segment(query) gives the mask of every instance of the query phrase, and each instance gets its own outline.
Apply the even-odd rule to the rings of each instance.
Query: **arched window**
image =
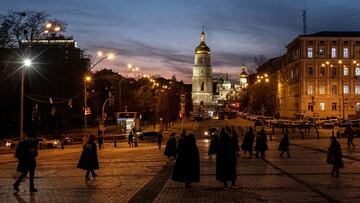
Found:
[[[320,76],[325,76],[325,69],[324,68],[320,68]]]
[[[312,67],[308,67],[308,76],[312,76],[313,74],[313,68]]]
[[[201,85],[201,91],[204,91],[204,82],[202,82]]]

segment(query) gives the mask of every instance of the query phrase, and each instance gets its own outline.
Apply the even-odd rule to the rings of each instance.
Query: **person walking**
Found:
[[[265,156],[265,151],[268,150],[267,142],[267,138],[264,128],[262,128],[258,133],[256,140],[256,144],[255,148],[256,152],[256,157],[260,156],[259,155],[260,152],[262,158],[263,157]]]
[[[243,141],[241,147],[244,151],[244,154],[246,154],[246,152],[249,152],[249,155],[253,155],[252,154],[254,139],[255,136],[253,132],[253,128],[251,127],[249,127],[249,129],[247,133],[245,135],[243,139]]]
[[[220,181],[224,183],[224,189],[227,190],[228,188],[227,182],[231,180],[232,186],[233,188],[237,188],[236,181],[235,183],[237,176],[236,170],[237,160],[236,149],[233,143],[233,139],[227,131],[223,128],[222,127],[220,134],[216,157],[216,180]]]
[[[196,144],[196,140],[194,134],[189,134],[188,136],[184,136],[182,143],[179,150],[178,151],[178,155],[176,159],[172,176],[172,180],[178,182],[184,182],[185,184],[185,188],[192,188],[191,183],[200,181],[200,161],[199,152],[198,148]]]
[[[175,160],[177,151],[177,143],[175,135],[175,133],[171,133],[173,134],[170,134],[168,141],[167,141],[165,149],[164,154],[165,155],[167,156],[169,160]]]
[[[86,179],[90,179],[89,178],[90,172],[94,178],[97,177],[97,176],[94,171],[95,170],[99,169],[99,166],[96,147],[95,140],[95,135],[90,135],[88,140],[86,144],[83,146],[83,150],[78,163],[77,166],[77,168],[82,169],[87,171],[85,177]]]
[[[216,151],[218,139],[218,135],[217,131],[213,131],[212,133],[211,131],[211,139],[208,151],[208,155],[211,160],[212,158],[212,157],[215,153],[216,155]]]
[[[128,136],[128,141],[129,147],[133,147],[134,145],[134,136],[132,131],[130,131],[130,134]]]
[[[354,150],[355,148],[355,146],[353,142],[354,136],[354,132],[350,124],[349,124],[344,131],[344,133],[347,137],[348,150],[349,148],[350,150],[350,146],[351,144]]]
[[[100,151],[101,150],[103,145],[103,138],[101,134],[100,134],[98,138],[98,143]]]
[[[335,136],[332,136],[331,139],[331,143],[328,149],[327,159],[327,163],[331,165],[333,165],[331,175],[334,177],[339,177],[339,169],[342,168],[343,168],[342,155],[341,147]]]
[[[278,149],[278,151],[281,151],[280,156],[281,158],[283,154],[285,152],[287,152],[287,157],[290,158],[289,146],[289,142],[288,131],[287,128],[280,142]]]
[[[36,138],[28,137],[25,140],[20,142],[16,150],[16,151],[15,155],[18,160],[17,171],[22,173],[21,174],[13,185],[14,190],[19,193],[19,186],[28,173],[29,173],[30,188],[30,192],[35,192],[39,191],[35,188],[34,183],[34,177],[36,165],[36,158],[38,155]]]
[[[160,133],[158,133],[157,141],[159,149],[160,151],[161,147],[163,138],[163,135]]]
[[[240,155],[239,153],[240,149],[238,141],[238,136],[236,131],[235,126],[232,126],[231,131],[231,135],[232,133],[234,143],[237,156],[241,156]]]

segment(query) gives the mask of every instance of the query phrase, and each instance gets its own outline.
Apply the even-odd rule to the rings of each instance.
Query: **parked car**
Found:
[[[40,147],[43,148],[49,148],[47,149],[56,148],[60,148],[61,146],[61,141],[56,139],[51,139],[42,137],[38,137],[37,140],[39,144]]]
[[[264,124],[262,120],[255,120],[254,125],[255,126],[263,126]]]
[[[15,138],[11,139],[7,139],[5,142],[5,146],[11,148],[11,149],[15,149],[18,145],[19,143],[19,138]]]
[[[328,120],[326,120],[322,122],[321,125],[323,129],[333,129],[334,128],[334,124],[330,121]]]
[[[158,132],[142,132],[139,137],[140,140],[143,141],[157,141],[157,139],[160,133]]]

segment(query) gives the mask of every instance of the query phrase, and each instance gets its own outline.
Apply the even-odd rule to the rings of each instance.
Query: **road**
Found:
[[[243,126],[251,124],[239,119],[217,121],[211,120],[199,122],[185,122],[184,126],[176,125],[164,134],[166,135],[174,131],[178,135],[183,127],[189,132],[195,131],[198,137],[197,142],[200,152],[201,175],[199,183],[195,183],[193,189],[185,189],[183,184],[171,181],[171,173],[173,164],[167,162],[163,149],[159,150],[155,143],[140,143],[138,148],[129,148],[127,144],[122,142],[116,148],[110,143],[106,143],[104,149],[98,151],[100,166],[97,178],[86,182],[84,171],[75,168],[81,152],[81,145],[68,146],[64,149],[42,150],[39,153],[35,182],[39,192],[33,194],[28,192],[28,179],[20,186],[21,192],[13,193],[12,185],[14,181],[13,175],[16,167],[16,161],[11,154],[0,155],[0,202],[158,202],[297,202],[360,202],[360,197],[358,193],[360,186],[360,153],[358,149],[348,150],[345,144],[346,139],[340,139],[343,150],[345,165],[339,178],[330,177],[331,168],[325,161],[327,148],[329,145],[330,139],[291,139],[291,152],[292,158],[280,158],[277,150],[278,144],[278,138],[268,142],[269,150],[263,159],[241,155],[238,160],[237,171],[237,182],[240,188],[224,191],[221,183],[215,180],[215,160],[208,157],[207,152],[209,144],[208,139],[201,137],[201,132],[211,127],[220,127],[228,125]]]

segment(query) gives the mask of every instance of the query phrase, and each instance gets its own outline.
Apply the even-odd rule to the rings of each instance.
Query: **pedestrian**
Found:
[[[259,155],[260,152],[262,158],[263,157],[265,156],[265,151],[268,150],[267,142],[267,138],[264,128],[263,128],[258,132],[257,136],[256,141],[255,151],[256,149],[256,157],[260,156]]]
[[[281,151],[280,156],[281,158],[283,154],[285,152],[287,152],[288,159],[289,157],[290,159],[289,146],[289,142],[288,131],[287,128],[280,142],[278,149],[278,151]]]
[[[129,147],[133,147],[134,145],[134,136],[132,131],[130,131],[130,134],[128,136],[128,141]]]
[[[177,143],[175,135],[175,133],[171,133],[167,142],[166,145],[165,149],[164,154],[165,155],[167,156],[169,160],[175,160],[177,151]]]
[[[217,143],[218,139],[218,135],[217,131],[212,131],[211,133],[211,137],[208,153],[209,158],[212,159],[212,157],[215,153],[216,154]]]
[[[158,133],[157,141],[159,149],[160,150],[161,149],[162,141],[163,137],[161,133]]]
[[[82,144],[83,146],[88,142],[89,136],[87,133],[83,136]]]
[[[103,143],[103,138],[101,134],[100,134],[98,138],[98,143],[100,151],[101,150]]]
[[[96,139],[95,135],[90,135],[88,140],[86,144],[83,146],[83,150],[78,163],[77,168],[79,168],[87,171],[85,177],[87,179],[89,179],[90,172],[94,178],[97,177],[97,176],[94,171],[95,170],[99,169],[99,166],[96,147],[95,140]]]
[[[243,141],[241,147],[244,151],[244,154],[246,154],[246,152],[249,152],[249,155],[252,155],[253,147],[254,137],[255,137],[253,132],[253,128],[251,127],[249,127],[248,133],[247,131],[243,139]]]
[[[350,124],[349,124],[344,131],[344,133],[347,137],[348,150],[349,148],[350,150],[350,146],[351,144],[354,150],[355,148],[355,146],[353,142],[354,136],[354,132]]]
[[[224,128],[222,128],[220,134],[217,151],[216,158],[216,179],[224,183],[224,189],[227,190],[228,188],[227,182],[231,180],[232,186],[233,188],[237,188],[236,181],[235,183],[237,176],[236,170],[237,160],[236,149],[231,136]]]
[[[200,163],[199,152],[198,148],[196,144],[196,140],[194,134],[190,133],[188,136],[184,136],[182,143],[180,146],[179,152],[175,163],[173,172],[172,176],[172,180],[178,182],[184,182],[185,184],[185,188],[192,188],[191,183],[200,181]]]
[[[342,155],[341,147],[335,136],[332,136],[331,139],[331,143],[328,149],[327,159],[327,163],[331,165],[333,165],[331,175],[334,177],[339,177],[339,169],[344,167],[343,166]]]
[[[237,156],[241,156],[240,155],[239,153],[240,149],[238,141],[238,136],[236,131],[235,126],[232,126],[231,131],[231,135],[232,133],[234,143]]]
[[[27,137],[25,140],[20,142],[16,150],[16,151],[15,155],[18,160],[17,171],[22,173],[21,174],[13,185],[14,190],[19,193],[19,186],[28,173],[29,173],[30,188],[30,192],[35,192],[39,191],[35,188],[34,183],[34,177],[36,165],[36,158],[38,155],[37,146],[38,142],[37,142],[36,138],[31,137]]]

